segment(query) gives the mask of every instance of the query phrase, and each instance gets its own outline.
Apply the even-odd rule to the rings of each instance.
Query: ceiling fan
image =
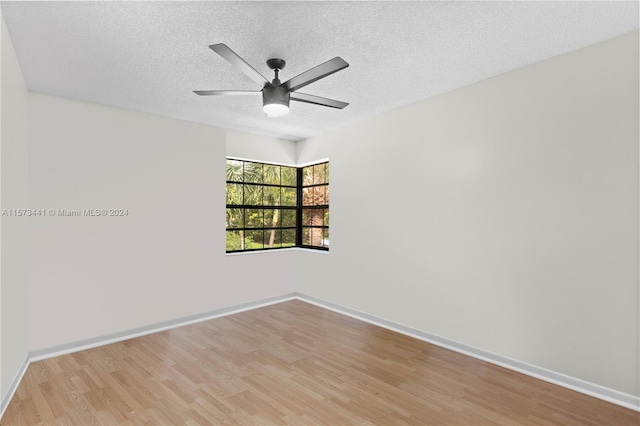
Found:
[[[197,90],[193,92],[199,96],[245,95],[262,95],[263,101],[263,109],[269,117],[278,117],[288,113],[290,100],[341,109],[346,107],[348,103],[313,95],[296,92],[301,88],[318,80],[328,76],[349,66],[349,64],[340,57],[336,57],[296,76],[283,83],[278,79],[278,74],[285,66],[285,61],[277,58],[267,60],[267,64],[275,73],[275,78],[270,82],[232,50],[223,43],[208,46],[214,51],[262,87],[260,91],[236,90]]]

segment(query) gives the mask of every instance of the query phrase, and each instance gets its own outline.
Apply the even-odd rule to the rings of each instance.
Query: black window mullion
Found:
[[[297,168],[297,172],[296,176],[297,180],[297,186],[296,199],[297,197],[296,205],[297,209],[296,220],[296,246],[302,246],[302,212],[303,196],[302,192],[303,184],[303,168]]]
[[[283,185],[264,183],[249,182],[231,181],[226,181],[227,183],[240,184],[256,186],[278,187],[291,188],[297,188],[297,186],[289,185]],[[315,186],[321,186],[327,184],[319,184]]]
[[[324,186],[329,186],[329,184],[327,183],[319,183],[317,184],[313,184],[303,185],[303,188],[308,188]],[[232,183],[234,182],[230,182],[228,183]]]
[[[227,203],[226,208],[242,208],[259,209],[261,208],[269,210],[277,210],[275,209],[282,210],[293,210],[297,209],[297,207],[291,206],[267,206],[255,205],[233,204],[228,204]]]

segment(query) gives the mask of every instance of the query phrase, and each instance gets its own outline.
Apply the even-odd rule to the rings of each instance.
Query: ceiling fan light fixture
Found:
[[[263,106],[264,111],[268,117],[278,117],[283,116],[289,113],[289,107],[286,105],[278,103],[268,103]]]
[[[290,95],[288,91],[282,87],[278,87],[270,85],[266,85],[263,89],[263,110],[270,117],[277,117],[285,115],[289,112],[289,107]]]

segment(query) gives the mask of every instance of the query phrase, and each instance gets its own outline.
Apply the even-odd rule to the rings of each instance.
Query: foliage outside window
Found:
[[[328,178],[329,169],[328,162],[301,168],[232,159],[227,159],[226,172],[226,252],[275,249],[291,247],[304,247],[328,250],[329,245],[328,210],[329,205]]]

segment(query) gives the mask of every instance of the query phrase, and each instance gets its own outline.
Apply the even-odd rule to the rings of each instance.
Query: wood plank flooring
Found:
[[[414,339],[299,301],[291,301],[254,310],[50,359],[31,364],[1,421],[2,425],[112,425],[129,424],[162,425],[260,424],[331,425],[425,425],[429,424],[482,425],[551,424],[640,425],[639,413]]]

